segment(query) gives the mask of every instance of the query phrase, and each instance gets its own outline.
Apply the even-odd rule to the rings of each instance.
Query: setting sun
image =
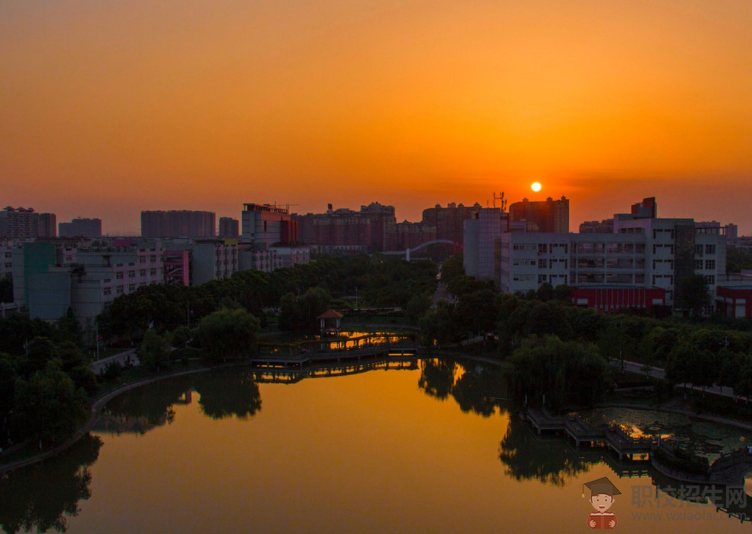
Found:
[[[534,182],[531,187],[533,191],[538,192],[540,191],[542,187],[540,183],[538,182]]]

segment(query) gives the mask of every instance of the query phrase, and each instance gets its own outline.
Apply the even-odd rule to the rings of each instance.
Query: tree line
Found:
[[[665,368],[670,385],[687,382],[699,386],[724,385],[743,395],[752,395],[752,333],[747,320],[729,321],[720,317],[679,319],[670,316],[660,310],[653,316],[634,310],[625,310],[621,313],[607,314],[571,304],[569,287],[543,284],[538,291],[521,294],[500,294],[492,284],[464,275],[460,256],[443,262],[442,279],[454,300],[440,302],[419,320],[425,346],[457,342],[480,335],[492,334],[497,341],[495,356],[505,361],[512,394],[521,399],[526,393],[547,394],[547,403],[560,407],[568,403],[589,404],[603,397],[613,381],[611,360],[627,360]]]

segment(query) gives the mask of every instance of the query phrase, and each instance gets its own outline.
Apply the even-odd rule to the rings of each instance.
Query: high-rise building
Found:
[[[58,225],[60,237],[76,237],[97,238],[102,236],[102,221],[98,218],[76,218],[69,222],[62,222]]]
[[[226,238],[239,238],[239,221],[236,219],[228,217],[220,217],[219,222],[219,237]]]
[[[0,211],[0,238],[16,239],[21,240],[36,239],[39,234],[39,214],[35,212],[33,208],[13,208],[9,206]]]
[[[387,248],[387,231],[390,226],[396,224],[395,210],[393,206],[385,206],[375,201],[367,206],[361,206],[360,211],[356,211],[345,208],[334,210],[330,204],[326,213],[316,214],[310,213],[303,215],[296,214],[292,215],[293,221],[299,223],[299,237],[302,242],[327,248],[346,247],[361,247],[368,252],[381,252]]]
[[[480,208],[478,214],[473,218],[464,221],[465,233],[464,244],[463,265],[466,274],[484,280],[498,280],[500,275],[500,267],[498,250],[500,237],[507,229],[507,219],[508,215],[499,208]]]
[[[56,215],[53,213],[41,213],[39,216],[39,223],[38,238],[52,238],[57,237],[57,232]]]
[[[410,249],[417,247],[422,244],[432,241],[436,239],[436,227],[420,222],[411,222],[405,221],[401,223],[388,224],[386,229],[385,240],[385,249],[388,251],[398,251]]]
[[[445,208],[438,204],[434,207],[423,210],[422,219],[423,223],[436,228],[436,239],[453,241],[460,244],[464,244],[464,223],[466,220],[476,218],[478,213],[481,209],[481,205],[477,203],[472,206],[465,206],[462,204],[449,203]]]
[[[253,243],[254,249],[259,250],[265,250],[274,244],[285,243],[294,243],[298,241],[298,221],[292,221],[288,209],[272,205],[265,204],[245,203],[242,215],[242,237],[244,241]]]
[[[214,212],[181,210],[182,211],[141,211],[141,237],[166,238],[193,237],[216,237],[216,216]]]
[[[550,197],[545,201],[534,201],[532,202],[525,198],[522,202],[517,202],[510,205],[509,213],[510,223],[515,223],[526,222],[528,232],[569,233],[569,200],[564,197],[555,201]]]

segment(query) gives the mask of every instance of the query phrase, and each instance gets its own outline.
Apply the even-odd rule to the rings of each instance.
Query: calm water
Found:
[[[591,507],[581,496],[582,484],[607,475],[623,493],[613,506],[620,532],[748,532],[752,527],[727,518],[711,504],[691,504],[662,494],[657,501],[651,476],[619,478],[625,467],[597,452],[575,451],[565,440],[537,438],[519,418],[506,412],[498,372],[472,364],[417,362],[401,370],[383,368],[347,376],[309,378],[290,384],[256,383],[247,369],[228,370],[166,381],[128,393],[112,402],[93,435],[53,461],[16,473],[0,484],[0,523],[6,532],[50,529],[78,533],[203,533],[226,532],[285,533],[411,533],[590,532],[585,523]],[[662,517],[639,518],[633,513],[662,512]],[[670,520],[666,513],[685,514]]]

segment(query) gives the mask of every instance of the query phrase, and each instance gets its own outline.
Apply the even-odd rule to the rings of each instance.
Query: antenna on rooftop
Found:
[[[500,201],[500,203],[499,208],[500,206],[502,212],[506,212],[507,201],[505,198],[505,193],[501,192],[498,197],[496,193],[494,193],[494,208],[497,208],[496,201]]]

